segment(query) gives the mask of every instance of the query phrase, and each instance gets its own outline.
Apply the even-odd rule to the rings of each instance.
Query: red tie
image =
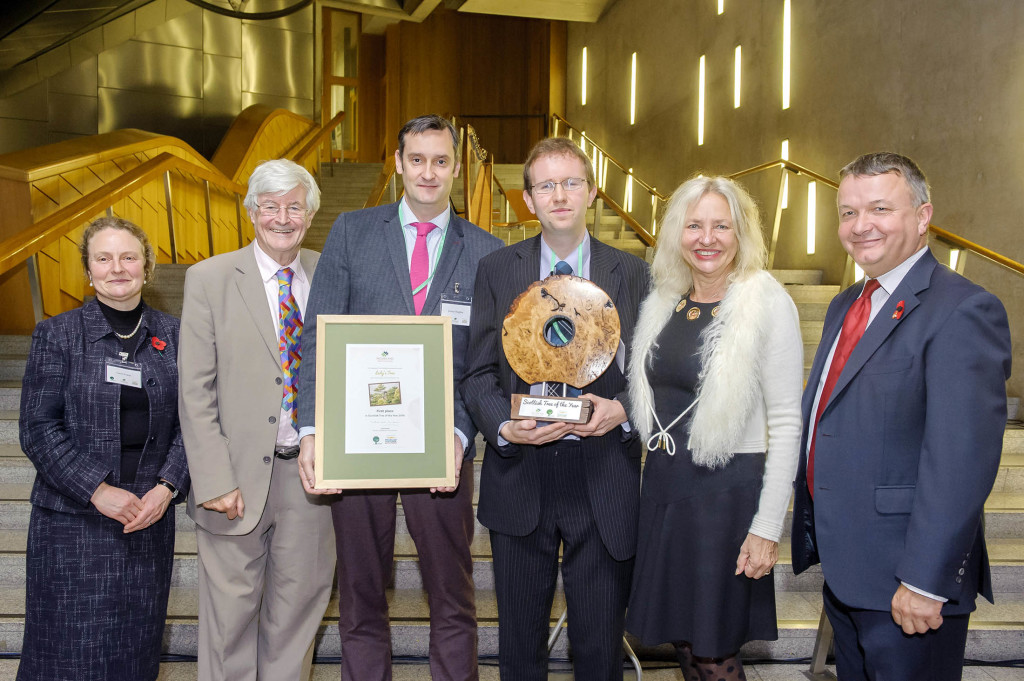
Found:
[[[871,296],[879,286],[877,279],[869,279],[866,283],[861,295],[849,309],[845,317],[840,336],[819,400],[815,416],[807,465],[807,485],[813,499],[814,479],[814,455],[817,425],[846,362],[865,331],[871,313]]]
[[[419,316],[424,305],[427,293],[427,286],[423,286],[417,293],[416,289],[427,280],[429,273],[429,260],[426,239],[428,233],[438,226],[429,222],[413,222],[412,225],[416,227],[417,234],[410,265],[410,279],[413,292],[413,298],[415,313]]]

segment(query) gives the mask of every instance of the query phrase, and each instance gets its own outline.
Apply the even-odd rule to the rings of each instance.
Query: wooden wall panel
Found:
[[[454,114],[475,125],[485,148],[493,154],[497,162],[521,162],[532,144],[545,134],[547,117],[552,109],[552,87],[564,89],[564,77],[552,79],[552,31],[560,35],[563,55],[565,30],[562,22],[455,12],[439,8],[420,24],[408,22],[389,27],[385,39],[385,144],[390,151],[395,150],[397,131],[406,120],[425,113]],[[564,108],[564,91],[556,104]],[[564,64],[554,66],[564,74]]]

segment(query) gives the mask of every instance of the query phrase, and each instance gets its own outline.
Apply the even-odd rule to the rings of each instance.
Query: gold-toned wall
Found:
[[[71,49],[72,61],[67,68],[15,94],[0,98],[0,154],[72,138],[134,127],[180,138],[209,158],[236,115],[253,103],[287,109],[307,118],[315,119],[314,32],[314,6],[285,17],[267,21],[244,21],[209,12],[181,0],[157,0],[95,31],[97,39],[82,38],[91,51],[83,58],[84,46]]]
[[[781,108],[783,0],[724,0],[724,14],[717,14],[717,0],[678,3],[677,11],[667,12],[662,0],[618,0],[596,24],[570,24],[567,67],[567,119],[665,193],[696,172],[729,173],[779,158],[781,139],[790,139],[790,159],[833,178],[843,164],[862,153],[890,149],[915,158],[928,176],[933,190],[935,224],[1019,261],[1024,261],[1024,240],[1020,236],[1020,178],[1024,176],[1024,118],[1018,113],[1024,98],[1024,3],[1001,0],[930,0],[835,2],[792,1],[792,87],[790,108]],[[1024,279],[980,260],[968,260],[965,274],[997,294],[1009,310],[1013,338],[1024,338]],[[816,238],[818,254],[838,252],[834,192],[819,190]],[[707,66],[705,142],[697,145],[698,63],[704,53]],[[798,229],[780,243],[780,256],[793,267],[806,260],[805,235]],[[638,53],[636,124],[628,124],[629,60],[633,51]],[[742,45],[742,95],[740,109],[733,108],[733,57],[736,44]],[[798,227],[805,219],[806,183],[790,194],[792,222]],[[772,219],[778,183],[765,179],[753,181]],[[588,46],[588,102],[580,105],[581,51]],[[1010,382],[1011,393],[1024,394],[1024,371]],[[1016,365],[1024,366],[1021,342],[1015,342]],[[834,268],[826,272],[828,280],[838,281]]]

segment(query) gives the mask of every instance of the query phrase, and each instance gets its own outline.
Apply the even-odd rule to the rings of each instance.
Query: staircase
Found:
[[[1024,657],[1024,430],[1019,423],[1007,426],[1001,467],[994,489],[986,505],[985,521],[991,556],[996,606],[982,600],[971,622],[967,659],[998,660]],[[28,499],[36,471],[18,447],[18,410],[29,337],[0,337],[0,609],[0,653],[20,652],[24,623],[25,551],[30,508]],[[752,642],[742,650],[747,658],[778,659],[809,657],[821,610],[821,573],[817,567],[797,577],[791,574],[788,537],[781,542],[776,581],[780,639],[775,642]],[[389,592],[395,657],[426,657],[428,645],[427,606],[414,547],[399,507],[393,584]],[[196,543],[192,524],[181,506],[175,507],[177,533],[174,569],[165,636],[165,653],[194,657],[198,639]],[[337,165],[332,178],[326,166],[320,180],[324,195],[321,208],[308,234],[306,246],[319,250],[337,213],[360,207],[381,166]],[[786,285],[799,310],[805,350],[805,372],[809,369],[829,300],[838,292],[838,287],[820,285],[820,272],[781,271],[772,273]],[[481,662],[492,660],[497,653],[497,619],[488,532],[477,523],[473,547]],[[153,304],[180,314],[181,283],[185,266],[163,266],[146,298]],[[335,595],[327,611],[317,641],[317,655],[320,659],[340,656],[340,645],[336,628],[338,607]],[[641,647],[631,640],[642,660],[653,665],[672,659],[671,649]],[[165,664],[161,679],[195,678],[192,665]],[[803,667],[788,666],[778,675],[751,678],[800,678]],[[16,662],[0,662],[0,681],[12,678]],[[552,625],[565,607],[561,591],[557,592],[552,613]],[[552,657],[567,659],[567,637],[561,636]],[[417,673],[396,671],[396,679],[429,678],[421,665]],[[337,665],[325,665],[315,678],[337,678]],[[483,444],[479,441],[474,480],[478,481]],[[483,679],[497,678],[493,669],[482,669]],[[658,673],[653,678],[678,678]]]

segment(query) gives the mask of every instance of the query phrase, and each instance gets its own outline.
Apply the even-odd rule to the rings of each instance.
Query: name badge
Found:
[[[115,384],[123,385],[129,387],[138,388],[142,388],[142,370],[141,365],[133,362],[122,361],[113,359],[108,359],[105,364],[105,382]]]
[[[469,326],[471,315],[471,308],[472,298],[464,295],[450,294],[442,294],[441,305],[441,315],[451,317],[453,325],[464,326]]]

